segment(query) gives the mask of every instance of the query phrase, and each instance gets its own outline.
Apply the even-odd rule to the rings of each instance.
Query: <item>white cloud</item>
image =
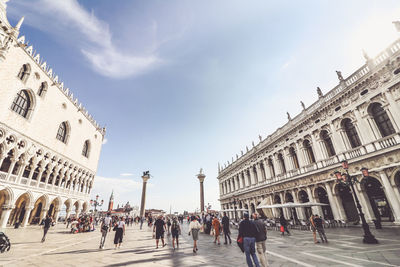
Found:
[[[133,176],[133,174],[131,173],[121,173],[120,176]]]
[[[48,0],[26,0],[14,4],[17,10],[13,13],[26,14],[30,14],[25,21],[29,24],[40,29],[62,36],[66,40],[72,45],[78,46],[80,50],[95,71],[102,75],[113,78],[122,78],[139,74],[145,72],[159,64],[161,61],[154,52],[157,46],[148,54],[138,55],[124,53],[117,47],[113,41],[109,26],[106,22],[101,20],[92,12],[90,12],[80,5],[77,0],[64,0],[60,1]]]

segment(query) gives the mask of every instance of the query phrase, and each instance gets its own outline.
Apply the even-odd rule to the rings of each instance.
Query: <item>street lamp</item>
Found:
[[[99,195],[96,195],[96,198],[93,200],[94,199],[90,200],[90,205],[94,207],[94,212],[96,216],[97,208],[97,207],[101,207],[103,205],[104,201],[104,200],[99,201]]]
[[[347,187],[350,187],[355,200],[359,215],[361,219],[364,233],[363,243],[373,244],[377,244],[378,240],[374,237],[370,231],[369,226],[367,223],[358,198],[355,192],[354,185],[356,183],[362,183],[358,181],[356,177],[351,177],[348,171],[348,162],[345,160],[342,161],[342,166],[346,173],[342,173],[338,171],[337,170],[334,174],[337,179],[337,183]],[[361,170],[364,177],[368,177],[369,173],[367,168],[362,168]]]

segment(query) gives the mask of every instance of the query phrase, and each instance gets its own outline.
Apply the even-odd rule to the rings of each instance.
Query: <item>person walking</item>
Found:
[[[311,230],[313,235],[313,239],[315,244],[320,243],[317,239],[316,236],[316,232],[317,230],[315,224],[315,220],[314,222],[315,216],[313,215],[312,214],[309,220],[310,220],[310,230]]]
[[[46,217],[43,222],[43,227],[44,233],[41,241],[42,243],[45,242],[45,239],[48,231],[53,221],[51,216],[47,215],[46,216]]]
[[[172,244],[174,251],[175,249],[175,240],[176,242],[176,248],[179,248],[179,235],[181,231],[181,229],[176,217],[174,217],[171,224],[172,243]]]
[[[256,267],[260,267],[258,259],[256,253],[255,249],[255,245],[257,233],[257,229],[254,223],[255,222],[250,221],[249,219],[249,215],[248,213],[244,213],[243,218],[239,225],[239,236],[243,238],[243,243],[244,249],[246,256],[246,260],[248,267],[253,267],[255,265]],[[254,265],[253,264],[254,261]]]
[[[114,249],[120,248],[123,240],[123,236],[125,235],[125,221],[124,217],[121,217],[119,221],[118,221],[114,227],[115,231],[114,243],[115,247]]]
[[[214,217],[212,222],[212,226],[214,230],[214,243],[218,242],[217,243],[219,246],[220,244],[220,235],[221,225],[219,219],[216,217]]]
[[[323,243],[328,243],[328,242],[323,226],[323,220],[317,215],[314,216],[314,221],[316,229],[317,230],[320,237]]]
[[[222,223],[224,236],[225,241],[224,244],[227,244],[227,239],[229,239],[229,244],[231,244],[230,229],[230,224],[228,216],[227,217],[226,212],[224,212],[223,215],[224,215],[222,219]]]
[[[260,261],[260,266],[265,267],[269,266],[268,263],[266,255],[266,247],[267,231],[266,227],[264,223],[259,217],[256,213],[253,213],[253,218],[257,229],[256,242],[256,247],[257,255]]]
[[[287,222],[283,214],[282,214],[280,218],[280,223],[282,228],[283,226],[283,231],[281,231],[281,234],[283,237],[285,230],[290,237],[290,232],[288,230],[287,226]]]
[[[104,249],[104,244],[106,239],[107,233],[111,231],[112,219],[110,215],[112,214],[108,213],[107,212],[107,216],[102,220],[101,227],[101,231],[102,235],[99,248],[102,249]]]
[[[166,226],[164,220],[163,221],[161,214],[156,221],[155,221],[153,229],[153,232],[155,232],[156,240],[156,250],[158,247],[160,237],[161,239],[163,248],[166,245],[164,241],[164,233],[166,229]]]
[[[169,217],[167,217],[167,229],[168,231],[167,235],[169,236],[170,235],[171,221]]]
[[[193,250],[194,253],[197,253],[198,250],[197,245],[198,238],[198,234],[201,228],[201,225],[197,220],[195,216],[192,216],[191,218],[192,220],[189,225],[189,230],[188,235],[192,235],[193,241],[194,241]]]

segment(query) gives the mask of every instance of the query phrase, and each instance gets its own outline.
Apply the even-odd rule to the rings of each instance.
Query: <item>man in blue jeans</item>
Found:
[[[239,225],[239,236],[243,237],[243,244],[246,256],[247,265],[250,267],[257,266],[255,267],[260,267],[258,259],[256,255],[255,243],[256,241],[257,229],[254,223],[255,222],[250,221],[249,219],[249,215],[248,213],[244,213],[244,219]],[[254,261],[254,266],[253,264]]]

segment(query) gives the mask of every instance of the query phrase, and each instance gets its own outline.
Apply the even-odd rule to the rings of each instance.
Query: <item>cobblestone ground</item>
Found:
[[[100,238],[100,231],[72,235],[67,232],[64,225],[58,225],[50,230],[45,243],[40,243],[42,231],[39,227],[29,227],[25,229],[9,229],[5,231],[12,241],[12,250],[0,255],[0,266],[139,266],[246,266],[244,256],[235,243],[231,245],[214,245],[212,237],[204,234],[200,235],[199,250],[197,254],[193,255],[191,238],[187,234],[187,226],[185,222],[182,233],[180,249],[172,251],[170,237],[166,238],[168,245],[163,248],[155,249],[155,242],[152,238],[151,230],[146,226],[140,231],[138,226],[128,227],[122,248],[113,250],[113,241],[114,231],[109,233],[104,250],[99,250],[98,245]],[[269,266],[400,266],[400,228],[391,228],[372,231],[381,243],[377,245],[367,245],[362,243],[362,232],[360,228],[341,228],[339,229],[327,229],[329,244],[313,244],[312,235],[309,231],[292,230],[292,236],[281,237],[278,232],[269,230],[267,244]],[[233,229],[233,236],[237,237],[237,232]]]

